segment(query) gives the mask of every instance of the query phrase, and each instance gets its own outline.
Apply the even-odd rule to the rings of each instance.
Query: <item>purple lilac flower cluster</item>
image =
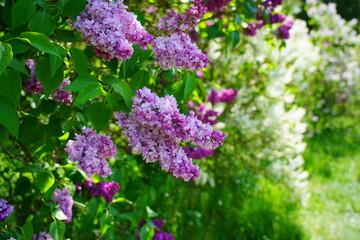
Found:
[[[41,232],[38,234],[33,235],[32,240],[53,240],[53,239],[49,233],[45,232]]]
[[[219,122],[215,119],[219,116],[220,116],[220,113],[210,109],[209,110],[205,104],[200,104],[202,105],[197,105],[195,110],[196,116],[201,122],[205,123],[209,123],[210,125],[214,125]]]
[[[154,162],[159,161],[161,168],[172,173],[174,177],[181,178],[186,181],[192,179],[196,179],[199,175],[199,170],[198,166],[192,164],[192,159],[188,157],[180,145],[181,142],[191,142],[195,145],[205,148],[209,148],[213,149],[221,145],[224,138],[225,134],[217,130],[213,130],[209,124],[204,124],[196,118],[195,113],[191,110],[190,115],[186,116],[180,113],[175,99],[172,95],[160,98],[156,94],[151,92],[147,87],[136,91],[137,96],[133,97],[133,105],[131,113],[128,115],[124,113],[117,113],[118,125],[123,128],[125,133],[129,140],[129,144],[132,148],[133,153],[141,153],[146,162]]]
[[[203,68],[207,67],[210,61],[206,55],[201,52],[198,48],[196,44],[192,43],[190,37],[183,33],[179,34],[175,33],[170,36],[165,36],[157,37],[153,42],[153,49],[155,56],[156,61],[163,69],[167,70],[175,67],[181,69],[186,68],[191,71],[201,70]]]
[[[171,9],[167,14],[167,15],[160,19],[157,24],[158,28],[168,34],[177,33],[181,33],[194,28],[203,14],[196,6],[195,6],[188,9],[183,13],[176,13],[174,9]]]
[[[71,83],[69,79],[65,78],[57,90],[51,95],[54,100],[58,102],[64,103],[69,106],[72,102],[73,101],[71,93],[71,91],[63,91],[62,89],[70,85],[70,83]]]
[[[3,199],[0,199],[0,222],[5,220],[12,212],[14,209],[14,207],[12,205],[8,204],[7,200]]]
[[[204,3],[203,0],[199,0],[201,1],[197,1],[197,4],[202,5],[206,12],[217,12],[221,11],[229,4],[231,0],[209,0]]]
[[[208,66],[210,62],[207,56],[200,51],[196,44],[192,43],[192,39],[196,40],[194,28],[204,13],[205,9],[202,5],[197,4],[200,0],[196,0],[194,6],[188,9],[183,13],[176,13],[174,9],[170,10],[167,15],[160,19],[158,23],[158,28],[164,32],[167,36],[160,36],[155,39],[152,44],[156,61],[163,69],[167,70],[171,68],[177,68],[181,69],[186,68],[191,71],[197,71]],[[191,36],[184,32],[190,30]]]
[[[152,223],[159,229],[155,229],[155,234],[152,240],[172,240],[174,239],[174,235],[169,233],[163,232],[161,228],[164,226],[164,220],[160,219],[156,219],[158,220],[153,220]],[[142,221],[141,221],[138,227],[141,229],[141,227],[147,222],[144,220]],[[140,240],[140,233],[138,233],[137,235],[136,233],[135,239]]]
[[[121,187],[120,187],[119,183],[115,182],[101,182],[94,184],[92,180],[88,179],[89,180],[83,183],[85,187],[88,191],[91,197],[95,197],[100,196],[98,197],[103,197],[107,203],[108,203],[112,202],[114,194],[115,195],[119,191]],[[76,185],[79,186],[81,191],[81,185]]]
[[[257,12],[255,16],[257,21],[249,23],[248,27],[244,31],[244,35],[254,36],[257,34],[257,30],[260,29],[267,24],[282,24],[277,30],[278,33],[277,36],[280,39],[286,39],[290,38],[289,31],[294,23],[292,21],[284,22],[286,18],[285,14],[274,13],[276,7],[282,4],[284,0],[264,0],[257,8]]]
[[[88,0],[85,10],[77,17],[77,21],[72,26],[82,33],[83,39],[93,46],[96,54],[104,60],[108,61],[114,58],[121,60],[125,60],[130,58],[134,51],[131,44],[136,44],[145,49],[149,43],[153,40],[153,36],[149,35],[137,20],[135,15],[131,12],[126,11],[127,7],[122,1],[111,1],[109,2],[101,0]]]
[[[237,95],[237,90],[233,89],[223,89],[218,92],[211,90],[211,93],[207,96],[207,100],[209,101],[214,105],[217,103],[221,102],[226,103],[230,103],[234,101]]]
[[[183,146],[184,151],[186,152],[187,156],[193,159],[202,159],[213,155],[214,151],[211,149],[206,149],[198,147],[192,148],[194,147],[189,146],[185,146],[184,148]]]
[[[112,174],[112,172],[106,160],[108,158],[116,157],[117,152],[116,145],[112,141],[109,136],[104,136],[100,134],[96,134],[92,129],[88,128],[82,128],[82,134],[84,135],[75,134],[75,140],[71,140],[67,142],[65,150],[69,153],[69,159],[73,161],[78,163],[79,168],[83,170],[88,176],[93,176],[91,175],[97,174],[105,178],[106,177]]]
[[[53,196],[55,200],[55,203],[60,206],[58,208],[64,212],[65,216],[67,216],[67,219],[63,221],[67,223],[72,221],[72,207],[74,203],[73,199],[68,190],[66,189],[60,190],[62,189],[56,189],[54,192]]]
[[[43,91],[43,87],[37,79],[36,77],[35,70],[36,63],[35,62],[33,59],[27,59],[25,64],[30,70],[30,78],[25,81],[24,86],[27,91],[34,95],[38,94]]]

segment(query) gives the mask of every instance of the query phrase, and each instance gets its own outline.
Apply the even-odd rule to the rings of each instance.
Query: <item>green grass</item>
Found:
[[[301,219],[306,233],[309,239],[340,240],[344,239],[349,240],[356,240],[360,239],[360,146],[360,137],[354,133],[350,132],[327,132],[308,140],[308,147],[304,155],[305,161],[305,168],[310,172],[309,185],[309,191],[311,196],[306,207],[302,209]]]

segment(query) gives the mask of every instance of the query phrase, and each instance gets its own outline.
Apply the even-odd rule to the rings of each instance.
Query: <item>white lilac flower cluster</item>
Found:
[[[174,96],[159,97],[146,88],[144,88],[136,91],[137,96],[133,97],[133,105],[131,113],[128,115],[124,113],[117,113],[118,124],[124,131],[129,140],[129,144],[132,148],[133,153],[141,153],[146,162],[154,162],[159,161],[161,168],[172,173],[174,177],[181,178],[186,181],[192,179],[196,179],[199,175],[199,166],[193,165],[191,157],[190,159],[184,150],[180,145],[181,142],[190,142],[202,148],[213,149],[221,145],[224,138],[225,134],[217,130],[213,130],[209,124],[204,124],[197,119],[194,112],[190,112],[190,115],[186,116],[180,113]]]
[[[53,198],[54,198],[56,204],[59,205],[58,208],[63,211],[63,212],[67,218],[64,222],[67,223],[72,221],[72,207],[74,203],[73,199],[68,190],[66,189],[56,189],[53,194]]]
[[[96,134],[92,129],[88,128],[82,128],[82,135],[76,134],[75,140],[71,140],[67,142],[65,150],[68,152],[69,158],[71,160],[78,163],[78,167],[84,171],[89,177],[95,174],[99,175],[105,178],[113,173],[110,168],[106,159],[108,158],[116,157],[117,152],[116,146],[112,141],[109,136],[104,136],[100,134]]]
[[[145,49],[149,43],[153,40],[153,36],[149,35],[145,29],[141,25],[134,14],[126,10],[127,6],[121,1],[111,1],[109,2],[101,0],[88,0],[85,10],[78,16],[76,21],[73,25],[73,27],[80,31],[84,40],[94,47],[94,50],[99,57],[106,61],[116,58],[120,60],[124,60],[128,59],[132,56],[133,52],[132,44],[136,44]]]

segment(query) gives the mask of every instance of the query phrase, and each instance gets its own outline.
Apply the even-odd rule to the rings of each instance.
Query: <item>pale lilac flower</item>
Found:
[[[67,218],[64,222],[67,223],[72,221],[72,207],[74,203],[73,199],[68,190],[66,189],[60,190],[62,189],[57,189],[54,191],[53,198],[55,199],[55,203],[60,206],[58,208],[63,211],[63,212]]]
[[[32,240],[53,240],[53,239],[49,233],[45,232],[41,232],[38,234],[33,235]]]
[[[54,100],[58,102],[64,103],[69,106],[72,102],[73,101],[71,93],[71,91],[63,91],[62,89],[70,85],[70,80],[65,78],[57,90],[51,95]]]
[[[25,63],[27,65],[30,70],[30,78],[25,81],[24,86],[27,91],[34,95],[41,93],[43,91],[43,87],[39,81],[37,80],[35,72],[35,68],[36,64],[34,60],[32,59],[27,59]]]
[[[171,9],[167,14],[167,15],[162,18],[160,18],[158,23],[157,24],[158,28],[166,33],[170,34],[175,33],[181,33],[194,28],[203,14],[198,8],[194,6],[194,7],[188,9],[183,13],[176,13],[174,9]]]
[[[174,177],[181,178],[186,181],[197,178],[199,174],[198,166],[192,164],[192,159],[188,157],[180,145],[181,142],[191,142],[195,145],[205,148],[213,149],[221,145],[224,138],[225,134],[217,130],[213,130],[209,124],[204,124],[196,118],[195,113],[191,111],[188,116],[181,114],[178,109],[176,99],[172,96],[168,96],[160,98],[145,87],[141,90],[137,90],[137,96],[133,97],[133,107],[130,115],[123,113],[117,113],[118,122],[119,126],[123,128],[125,133],[129,140],[129,144],[132,148],[133,153],[141,153],[146,162],[154,162],[159,161],[161,168],[172,173]]]
[[[203,68],[207,67],[210,62],[207,56],[200,51],[196,45],[197,44],[192,43],[190,37],[185,34],[173,34],[169,37],[165,36],[157,37],[153,42],[153,49],[155,56],[156,62],[165,70],[176,68],[181,69],[186,68],[191,71],[197,71]]]
[[[109,2],[101,0],[88,0],[85,10],[78,16],[76,21],[73,26],[82,33],[83,39],[93,46],[96,54],[104,60],[108,61],[114,58],[121,60],[125,60],[130,58],[134,51],[131,44],[136,44],[145,49],[149,43],[153,40],[153,36],[149,35],[147,32],[136,19],[136,15],[126,10],[127,6],[121,1],[111,1]]]
[[[112,141],[109,136],[104,136],[100,134],[96,134],[92,129],[88,128],[83,128],[82,133],[84,135],[75,134],[75,140],[71,140],[65,145],[68,146],[64,149],[69,153],[69,159],[73,161],[78,163],[79,168],[83,170],[88,176],[93,176],[91,175],[97,174],[105,178],[105,177],[110,176],[112,172],[108,165],[107,158],[117,157],[116,156],[117,151],[116,146]]]
[[[12,205],[8,204],[7,200],[3,199],[0,199],[0,222],[4,221],[12,212],[14,209],[14,207]]]

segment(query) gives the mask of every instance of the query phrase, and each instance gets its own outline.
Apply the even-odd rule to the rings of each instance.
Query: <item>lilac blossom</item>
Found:
[[[231,0],[208,0],[207,2],[203,3],[202,3],[205,8],[207,12],[217,12],[221,11],[229,4]]]
[[[278,38],[283,39],[289,39],[290,37],[290,32],[289,32],[293,25],[293,21],[289,21],[284,23],[283,24],[283,25],[277,29],[278,33]]]
[[[207,96],[207,100],[209,101],[214,105],[219,102],[230,103],[234,101],[236,96],[237,96],[237,90],[233,89],[223,89],[218,92],[211,90],[211,93]]]
[[[33,235],[32,240],[53,240],[53,239],[49,233],[45,232],[41,232],[38,234]]]
[[[210,125],[214,125],[219,122],[215,119],[219,116],[220,116],[220,113],[215,111],[211,109],[207,109],[206,105],[204,104],[202,104],[197,106],[195,111],[197,119],[204,123],[209,123]]]
[[[130,58],[134,51],[131,44],[137,44],[145,50],[147,46],[153,40],[153,36],[149,35],[147,32],[136,19],[136,15],[126,10],[127,6],[121,1],[111,1],[109,2],[101,0],[88,0],[85,10],[77,17],[77,21],[73,25],[73,27],[80,31],[84,40],[94,47],[95,53],[104,60],[108,61],[114,58],[121,60],[125,60]]]
[[[159,161],[161,168],[172,173],[174,177],[181,178],[186,181],[192,179],[196,179],[199,175],[199,170],[198,166],[192,164],[192,159],[188,157],[180,145],[181,142],[191,142],[195,145],[205,148],[213,149],[221,145],[224,138],[225,134],[217,130],[213,130],[209,124],[204,124],[197,119],[193,111],[187,116],[180,113],[175,99],[172,95],[160,98],[145,87],[136,92],[137,96],[133,97],[133,105],[131,113],[128,115],[124,113],[117,113],[118,125],[123,128],[125,134],[129,140],[129,144],[132,148],[133,153],[141,153],[146,162],[154,162]]]
[[[162,18],[160,18],[158,23],[157,24],[158,28],[168,34],[177,33],[181,33],[194,28],[203,14],[201,11],[199,11],[197,7],[193,7],[188,9],[183,13],[176,13],[174,9],[171,9],[167,14],[167,15]]]
[[[84,135],[75,134],[75,140],[71,140],[65,145],[68,146],[64,149],[69,153],[69,159],[73,161],[78,163],[79,168],[83,170],[88,176],[93,176],[91,175],[97,174],[105,178],[105,177],[109,176],[112,172],[108,165],[107,158],[117,157],[116,156],[117,153],[116,146],[112,141],[109,136],[104,136],[100,134],[96,134],[92,129],[88,128],[83,128],[82,133]]]
[[[153,42],[153,49],[155,56],[156,62],[164,69],[166,70],[177,67],[175,68],[181,69],[186,68],[191,71],[197,71],[207,67],[210,62],[207,56],[201,52],[198,48],[196,44],[192,43],[190,37],[185,34],[173,34],[169,37],[165,36],[157,37]]]
[[[43,87],[39,81],[37,80],[35,72],[35,68],[36,64],[34,60],[32,59],[27,59],[25,64],[30,70],[30,78],[25,81],[24,86],[27,91],[34,95],[41,93],[43,91]]]
[[[202,159],[210,156],[213,155],[214,151],[211,149],[200,148],[198,147],[193,148],[189,146],[185,146],[187,147],[183,147],[184,151],[186,152],[187,156],[193,159]]]
[[[101,182],[94,184],[93,183],[91,179],[89,181],[85,182],[85,186],[89,192],[89,194],[93,197],[95,197],[100,196],[98,197],[103,197],[107,203],[109,203],[113,200],[113,196],[120,190],[120,185],[116,182]]]
[[[0,199],[0,222],[4,221],[12,212],[14,209],[14,207],[12,205],[8,204],[7,200],[3,199]]]
[[[69,79],[65,78],[57,90],[51,95],[54,100],[58,102],[64,103],[69,106],[72,102],[73,101],[71,93],[71,91],[63,91],[62,89],[70,85],[70,83],[71,83]]]
[[[264,6],[272,8],[274,8],[282,4],[284,0],[266,0],[263,2]]]
[[[53,196],[55,200],[55,203],[60,206],[58,208],[63,211],[63,212],[67,218],[64,222],[67,223],[72,221],[72,207],[74,203],[73,199],[68,190],[66,189],[60,190],[62,189],[56,189],[54,192]]]

